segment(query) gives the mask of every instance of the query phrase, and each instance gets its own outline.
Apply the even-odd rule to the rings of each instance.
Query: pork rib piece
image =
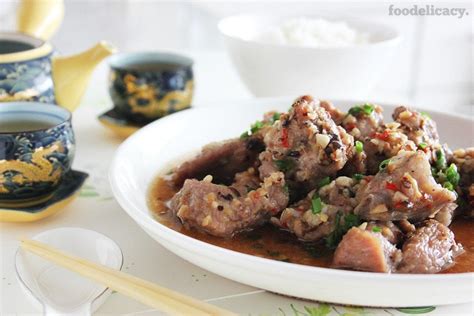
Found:
[[[333,266],[337,268],[343,268],[355,270],[374,272],[383,272],[385,273],[392,272],[401,258],[401,252],[393,245],[380,233],[362,229],[358,227],[353,227],[345,234],[342,240],[339,244],[334,254],[333,261]]]
[[[206,178],[202,181],[191,179],[186,180],[182,188],[173,198],[171,202],[171,209],[185,226],[194,228],[218,237],[230,237],[239,232],[253,228],[264,223],[287,206],[288,202],[288,196],[283,173],[275,172],[263,180],[258,189],[252,189],[255,184],[255,178],[250,175],[240,175],[241,179],[237,178],[236,187],[213,184],[210,178]],[[249,179],[248,187],[243,182],[244,177]]]
[[[442,151],[449,161],[451,159],[452,153],[447,144],[441,144],[435,121],[430,118],[427,114],[409,108],[404,106],[398,106],[392,115],[393,119],[400,125],[397,129],[406,135],[408,139],[414,143],[417,148],[422,148],[424,152],[428,155],[431,163],[436,162],[436,156],[438,151]]]
[[[357,199],[359,203],[353,212],[366,220],[394,221],[408,219],[415,221],[420,221],[434,215],[444,208],[455,202],[456,198],[456,194],[444,188],[436,182],[431,173],[431,168],[427,157],[422,151],[414,152],[407,152],[403,151],[391,159],[386,168],[379,171],[365,187],[360,189],[357,194]]]
[[[237,172],[241,172],[254,165],[257,160],[258,154],[264,149],[264,145],[262,139],[258,137],[251,137],[247,139],[233,139],[221,142],[212,143],[205,146],[197,156],[192,159],[181,164],[173,173],[172,179],[176,187],[181,187],[186,179],[201,179],[208,175],[212,175],[216,182],[230,184],[234,176]]]
[[[408,139],[414,142],[417,146],[423,143],[429,147],[439,144],[439,136],[437,130],[436,123],[427,115],[404,106],[399,106],[394,111],[392,116],[395,121],[401,124],[400,129],[407,135]]]
[[[402,248],[402,260],[398,266],[397,273],[437,273],[448,267],[453,261],[454,257],[462,252],[462,246],[455,242],[453,232],[446,226],[434,220],[428,220],[421,227],[417,228],[413,235],[405,242]]]
[[[307,197],[301,200],[284,210],[279,218],[273,217],[272,223],[295,234],[300,239],[306,241],[317,241],[331,234],[336,229],[337,214],[340,213],[340,224],[344,225],[344,215],[351,213],[357,203],[355,197],[359,183],[352,179],[347,177],[340,177],[320,189],[319,192],[315,190],[310,192]],[[321,204],[321,209],[315,212],[312,208],[312,199],[319,197]]]
[[[382,125],[373,135],[364,137],[362,140],[364,144],[364,150],[367,156],[366,160],[367,162],[366,166],[369,174],[374,174],[378,172],[379,166],[382,161],[395,156],[402,150],[407,151],[416,151],[417,149],[416,144],[407,137],[402,130],[399,129],[400,123],[393,122]]]
[[[325,109],[319,106],[319,102],[308,96],[302,96],[295,101],[288,113],[282,114],[279,119],[266,134],[264,138],[266,149],[260,156],[261,166],[259,170],[261,177],[265,177],[270,173],[276,171],[283,171],[287,179],[298,182],[316,182],[326,176],[335,175],[346,163],[353,153],[353,138],[342,128],[337,126]]]

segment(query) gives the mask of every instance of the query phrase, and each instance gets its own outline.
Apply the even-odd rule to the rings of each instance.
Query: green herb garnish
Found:
[[[387,168],[387,167],[391,161],[391,159],[387,159],[383,161],[382,161],[379,166],[379,171],[381,171]]]
[[[320,197],[319,197],[315,194],[312,199],[311,202],[311,206],[312,212],[313,214],[317,214],[321,213],[323,206],[323,202],[322,202]]]
[[[375,225],[372,229],[372,231],[378,233],[376,232],[381,232],[382,230],[380,227],[376,226]]]
[[[240,139],[246,139],[250,136],[248,131],[246,131],[240,135]]]
[[[357,181],[359,181],[363,179],[364,177],[364,175],[362,174],[357,173],[353,175],[353,179]]]
[[[451,191],[454,191],[454,187],[452,183],[450,182],[444,182],[443,185],[443,187]]]
[[[421,143],[417,146],[421,149],[425,149],[428,145],[425,143],[423,142]]]
[[[360,220],[358,216],[354,214],[347,214],[344,218],[344,226],[346,230],[347,231],[354,226],[359,226],[360,224]]]
[[[252,134],[256,133],[257,132],[262,128],[263,128],[265,124],[261,121],[256,121],[253,125],[252,123],[250,130]]]
[[[292,160],[288,159],[283,159],[281,160],[275,160],[274,162],[278,169],[283,172],[287,172],[294,168],[294,163]]]
[[[431,117],[427,112],[421,111],[420,114],[425,117],[429,119],[431,119]]]
[[[351,115],[356,116],[360,114],[370,115],[374,110],[374,106],[371,104],[367,103],[359,106],[355,106],[349,109],[348,113]]]
[[[280,119],[281,113],[277,112],[275,112],[272,117],[272,122],[271,122],[272,124],[276,121]]]
[[[436,151],[436,159],[435,164],[436,162],[436,168],[439,170],[443,170],[445,169],[447,165],[445,156],[444,151],[440,149]]]
[[[319,180],[318,187],[321,188],[329,184],[330,184],[331,180],[330,177],[327,177],[323,178],[320,182]]]
[[[341,239],[343,234],[342,235],[340,220],[342,215],[340,211],[336,213],[335,218],[335,224],[334,229],[325,239],[326,248],[335,249],[339,243]]]
[[[452,163],[446,170],[445,173],[447,179],[453,186],[457,186],[458,185],[460,180],[460,176],[458,172],[457,167],[456,165]]]
[[[360,141],[356,141],[355,144],[355,148],[357,153],[362,153],[363,151],[363,143]]]
[[[335,220],[335,224],[334,229],[325,239],[325,243],[327,247],[331,249],[335,249],[341,240],[344,234],[351,228],[355,226],[360,226],[360,220],[358,216],[354,214],[348,214],[343,217],[342,212],[339,211],[336,215]],[[341,223],[341,219],[343,220]]]
[[[348,113],[353,116],[356,116],[362,112],[362,108],[358,106],[354,107],[353,107],[349,109]]]
[[[274,122],[280,119],[281,113],[275,112],[272,116],[268,121],[257,121],[253,124],[250,127],[250,131],[246,131],[242,133],[240,137],[241,139],[245,139],[261,130],[263,127],[273,125]]]
[[[374,110],[374,106],[371,104],[367,103],[362,106],[362,111],[365,113],[363,114],[370,115]]]
[[[448,181],[446,175],[443,171],[437,171],[434,176],[437,182],[439,183],[443,183],[447,181]]]

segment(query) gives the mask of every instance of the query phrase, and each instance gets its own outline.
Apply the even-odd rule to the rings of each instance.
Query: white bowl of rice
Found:
[[[258,15],[238,15],[225,18],[219,22],[218,27],[224,39],[231,58],[238,71],[241,78],[251,92],[258,97],[293,95],[312,93],[324,97],[365,98],[372,88],[377,82],[396,51],[401,40],[399,33],[391,27],[354,18],[303,17]]]

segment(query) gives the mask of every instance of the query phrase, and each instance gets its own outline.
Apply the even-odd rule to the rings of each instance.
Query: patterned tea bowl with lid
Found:
[[[110,76],[109,91],[115,107],[115,111],[128,121],[140,124],[145,124],[164,116],[190,107],[193,94],[194,84],[192,66],[193,62],[190,58],[173,53],[151,52],[139,52],[118,54],[110,58]]]

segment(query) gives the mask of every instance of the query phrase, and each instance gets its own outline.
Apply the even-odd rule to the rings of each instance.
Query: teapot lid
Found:
[[[52,50],[52,46],[44,41],[26,34],[17,32],[0,32],[0,63],[4,63],[17,62],[34,59],[48,55]]]

